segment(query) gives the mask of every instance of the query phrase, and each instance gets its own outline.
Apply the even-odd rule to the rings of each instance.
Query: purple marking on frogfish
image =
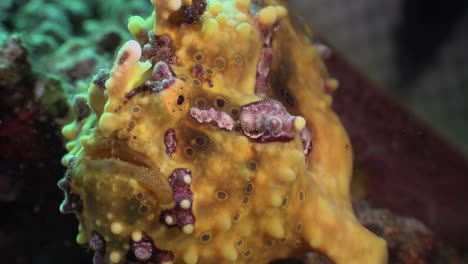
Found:
[[[109,74],[109,70],[107,69],[100,69],[98,73],[94,76],[92,82],[98,87],[102,89],[105,89],[105,84],[108,79],[110,75]]]
[[[172,129],[170,129],[165,132],[164,140],[166,147],[166,154],[170,156],[176,151],[177,141],[175,135],[175,131]]]
[[[77,115],[77,121],[81,121],[83,119],[87,117],[91,114],[91,109],[88,104],[87,97],[83,95],[77,94],[73,99],[73,104],[75,111]]]
[[[306,127],[300,132],[301,139],[303,146],[305,156],[306,155],[312,150],[312,134],[311,130]]]
[[[318,53],[322,59],[327,60],[331,58],[332,54],[333,54],[331,50],[327,45],[320,43],[315,43],[314,45],[317,50]]]
[[[260,142],[283,141],[287,141],[292,140],[297,132],[294,123],[295,116],[291,116],[287,111],[282,104],[277,101],[268,99],[249,104],[242,107],[239,119],[242,130],[245,135]]]
[[[147,264],[151,263],[153,264],[166,263],[174,260],[174,254],[170,251],[162,250],[157,248],[153,240],[145,233],[143,233],[141,240],[136,242],[137,241],[130,240],[129,245],[129,250],[126,256],[126,262],[124,263],[131,264]]]
[[[257,64],[257,71],[256,76],[255,91],[257,95],[264,97],[267,95],[268,87],[269,89],[268,77],[274,56],[272,45],[273,36],[275,32],[279,29],[279,23],[277,20],[273,25],[269,26],[263,25],[260,23],[258,24],[260,28],[261,36],[263,43],[263,49],[262,49],[259,61]]]
[[[165,62],[161,61],[159,61],[154,67],[151,80],[149,80],[145,82],[145,86],[152,90],[154,92],[158,92],[162,90],[167,88],[175,82],[175,79],[169,67]]]
[[[255,87],[255,91],[257,95],[264,97],[268,94],[267,93],[269,87],[268,80],[268,76],[270,69],[272,65],[273,57],[274,57],[273,50],[270,48],[263,48],[262,51],[260,59],[257,65],[257,70]]]
[[[93,260],[93,264],[105,264],[104,257],[106,249],[106,242],[102,235],[95,231],[94,232],[93,230],[91,239],[89,242],[89,246],[94,252]]]
[[[232,117],[228,114],[224,112],[218,111],[213,108],[209,109],[210,110],[199,109],[193,106],[190,110],[191,116],[201,123],[208,123],[212,121],[215,121],[219,127],[230,131],[234,128],[235,122]]]
[[[73,169],[74,159],[72,158],[69,162],[67,170],[64,177],[60,180],[59,180],[57,184],[60,189],[63,190],[65,198],[64,199],[60,206],[60,211],[65,214],[76,212],[82,212],[83,208],[83,204],[81,199],[79,195],[72,192],[70,185],[72,169]]]
[[[198,78],[202,78],[205,73],[205,71],[202,65],[201,64],[196,64],[192,69],[193,76],[194,75]]]
[[[171,37],[169,35],[165,34],[158,36],[157,37],[152,30],[149,34],[149,43],[145,45],[142,50],[142,55],[141,60],[143,61],[150,60],[151,63],[154,64],[160,61],[164,61],[166,63],[170,65],[176,63],[177,59],[175,52],[175,48],[172,41]]]
[[[193,194],[190,188],[190,184],[192,180],[191,171],[187,169],[177,168],[172,173],[169,178],[169,182],[173,190],[173,196],[175,204],[175,207],[171,209],[162,211],[161,214],[160,219],[162,223],[170,227],[177,226],[181,229],[185,226],[191,224],[193,225],[195,220],[192,211],[193,198]]]
[[[182,20],[178,23],[182,24],[184,23],[191,24],[200,21],[200,19],[203,14],[206,10],[207,5],[207,1],[205,0],[193,0],[191,5],[183,5],[181,9],[183,10]]]

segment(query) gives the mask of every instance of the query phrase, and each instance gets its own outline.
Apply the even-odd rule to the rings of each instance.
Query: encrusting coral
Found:
[[[262,263],[310,251],[320,252],[336,263],[385,263],[387,259],[385,242],[360,225],[352,210],[349,191],[352,163],[351,147],[346,133],[331,108],[330,90],[337,85],[328,76],[320,57],[321,49],[314,46],[306,36],[295,30],[282,1],[217,0],[151,0],[156,10],[150,18],[130,17],[128,27],[135,39],[127,42],[120,48],[111,70],[102,69],[93,79],[86,95],[75,95],[76,119],[62,129],[62,133],[68,141],[63,163],[69,169],[59,184],[66,197],[60,208],[63,213],[74,212],[80,222],[77,243],[88,244],[95,252],[93,263]]]

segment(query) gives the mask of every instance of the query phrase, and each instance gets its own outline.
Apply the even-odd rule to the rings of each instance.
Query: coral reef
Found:
[[[387,242],[389,253],[389,263],[400,263],[404,264],[421,263],[436,263],[459,264],[464,264],[468,263],[466,258],[457,255],[453,248],[438,242],[434,234],[421,222],[415,219],[399,216],[385,209],[379,209],[373,208],[368,202],[360,201],[353,204],[360,223],[376,234],[384,238]]]
[[[90,243],[95,252],[94,263],[218,263],[222,262],[263,263],[313,250],[326,256],[335,263],[385,263],[387,259],[386,242],[359,224],[351,207],[349,188],[352,164],[351,146],[346,133],[331,107],[329,89],[334,87],[321,60],[319,51],[306,36],[296,32],[281,1],[254,1],[152,0],[156,13],[148,18],[130,17],[128,27],[136,40],[127,41],[120,49],[110,70],[101,70],[91,83],[86,94],[78,94],[74,98],[76,119],[62,129],[68,152],[61,161],[69,170],[59,184],[66,197],[60,208],[63,213],[73,211],[80,222],[77,243]]]

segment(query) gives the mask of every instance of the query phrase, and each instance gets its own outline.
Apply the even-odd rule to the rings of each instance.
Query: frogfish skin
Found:
[[[64,213],[74,213],[79,221],[77,243],[90,246],[94,252],[93,263],[263,263],[312,251],[321,253],[335,263],[358,264],[381,264],[387,261],[386,243],[359,224],[352,210],[349,188],[352,168],[352,150],[347,134],[332,109],[331,91],[336,87],[336,81],[330,79],[322,61],[323,48],[312,43],[306,29],[294,25],[283,2],[274,0],[151,0],[155,10],[147,20],[136,16],[129,19],[128,29],[134,37],[120,48],[111,69],[101,69],[94,77],[86,93],[74,95],[76,118],[62,129],[68,152],[61,161],[68,170],[58,184],[66,196],[59,209]]]

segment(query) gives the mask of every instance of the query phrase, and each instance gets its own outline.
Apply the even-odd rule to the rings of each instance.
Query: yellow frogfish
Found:
[[[283,2],[278,0],[151,0],[155,10],[147,20],[136,16],[129,19],[128,29],[134,37],[120,47],[111,70],[102,69],[95,75],[86,93],[74,95],[76,118],[62,129],[68,152],[61,161],[69,168],[58,184],[66,196],[60,207],[61,212],[75,214],[79,221],[77,242],[94,250],[93,263],[264,263],[312,251],[321,253],[335,263],[356,264],[381,264],[387,262],[386,242],[361,226],[353,213],[349,190],[352,171],[352,150],[347,134],[331,107],[331,91],[338,83],[329,77],[322,61],[323,48],[313,44],[307,34],[297,30]]]

